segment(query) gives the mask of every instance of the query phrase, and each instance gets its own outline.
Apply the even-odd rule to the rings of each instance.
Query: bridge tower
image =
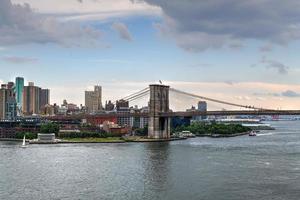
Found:
[[[169,112],[169,86],[154,84],[156,85],[150,85],[150,93],[149,114],[148,136],[149,138],[158,139],[166,139],[170,138],[170,123],[171,121],[169,117],[161,117],[160,114],[162,112]]]

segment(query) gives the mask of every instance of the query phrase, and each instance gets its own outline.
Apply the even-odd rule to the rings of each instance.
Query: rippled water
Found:
[[[9,142],[0,142],[0,199],[88,199],[184,199],[220,199],[224,200],[247,199],[300,200],[300,122],[277,122],[273,124],[277,129],[273,131],[262,132],[258,137],[240,136],[242,137],[214,139],[210,138],[198,138],[168,143],[99,144],[89,144],[31,145],[25,149],[18,148],[20,144]]]

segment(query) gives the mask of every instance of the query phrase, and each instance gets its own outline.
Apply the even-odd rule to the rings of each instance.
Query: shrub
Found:
[[[113,135],[109,133],[107,133],[103,131],[99,132],[61,132],[57,135],[61,138],[102,138],[113,137]]]
[[[16,138],[19,139],[23,139],[23,138],[25,134],[26,139],[36,139],[37,138],[37,134],[35,133],[28,132],[24,133],[25,132],[20,132],[16,134]]]
[[[46,124],[42,124],[40,129],[41,133],[55,133],[56,137],[58,133],[60,128],[59,129],[59,125],[55,123],[44,123]]]
[[[212,123],[199,122],[195,122],[188,126],[180,126],[174,129],[173,132],[178,132],[185,131],[183,130],[189,131],[197,135],[208,134],[233,134],[245,132],[250,131],[250,129],[239,124],[224,124],[212,122]]]

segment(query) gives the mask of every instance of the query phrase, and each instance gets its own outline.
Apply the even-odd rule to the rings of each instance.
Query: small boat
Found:
[[[197,136],[189,131],[183,131],[179,133],[179,137],[188,138],[193,138]]]
[[[249,134],[249,136],[257,136],[256,132],[255,131],[251,131]]]
[[[23,148],[26,148],[27,146],[26,145],[26,141],[25,136],[24,134],[23,141],[23,142],[21,146],[19,147]]]

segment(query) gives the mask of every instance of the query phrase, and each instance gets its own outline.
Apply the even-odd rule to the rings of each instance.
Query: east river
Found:
[[[0,200],[19,199],[23,200],[52,199],[58,200],[63,199],[84,199],[88,200],[97,199],[144,199],[148,200],[163,199],[185,199],[190,200],[194,199],[229,200],[252,200],[256,199],[271,200],[300,200],[300,121],[293,122],[277,122],[271,123],[277,130],[261,132],[257,137],[242,136],[233,138],[222,138],[218,139],[206,138],[197,138],[167,143],[137,143],[115,144],[71,144],[49,145],[31,145],[25,149],[19,148],[20,144],[12,142],[0,142]]]

